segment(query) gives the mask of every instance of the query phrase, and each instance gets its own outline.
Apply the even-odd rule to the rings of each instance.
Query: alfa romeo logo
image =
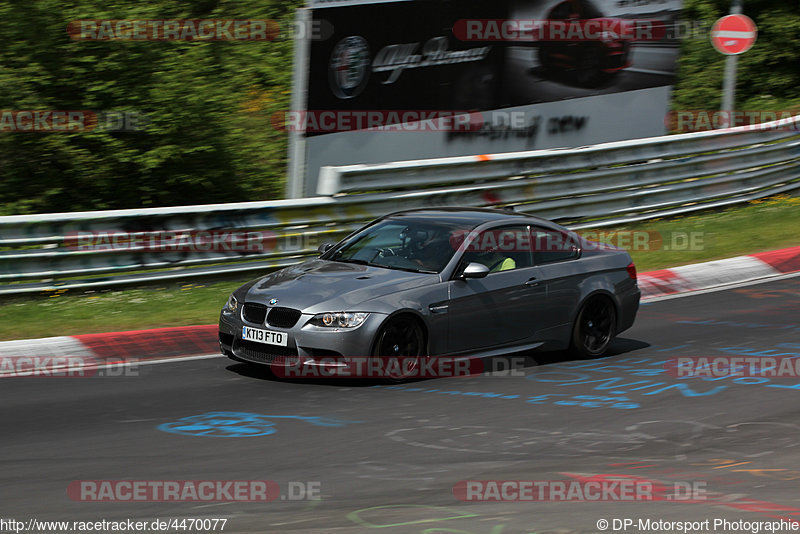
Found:
[[[353,98],[362,92],[368,80],[370,61],[370,52],[368,42],[361,36],[349,36],[339,41],[335,46],[332,52],[329,64],[329,80],[331,88],[335,95],[341,99]]]

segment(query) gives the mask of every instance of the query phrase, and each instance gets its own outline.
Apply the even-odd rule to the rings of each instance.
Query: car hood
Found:
[[[354,264],[314,259],[272,273],[254,283],[247,293],[245,301],[269,304],[270,299],[277,299],[275,306],[294,308],[306,313],[319,313],[329,311],[373,311],[369,309],[362,309],[358,306],[368,300],[389,294],[437,282],[439,278],[438,274],[418,273]]]

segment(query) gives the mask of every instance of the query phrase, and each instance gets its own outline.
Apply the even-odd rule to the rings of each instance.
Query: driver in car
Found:
[[[497,251],[496,249],[492,249],[480,255],[475,260],[489,268],[490,272],[497,272],[515,269],[517,264],[513,258],[505,256]]]
[[[467,264],[471,262],[477,262],[486,266],[490,272],[497,272],[516,269],[516,261],[512,258],[505,255],[499,252],[496,247],[491,246],[484,250],[468,250],[463,257],[463,261]],[[454,238],[453,245],[461,246],[465,235],[461,234]],[[479,238],[472,243],[479,243],[483,241]]]
[[[437,232],[432,231],[428,231],[424,236],[420,235],[411,243],[411,252],[413,261],[424,269],[438,272],[445,266],[450,257],[452,250],[449,249],[450,245],[446,236]]]

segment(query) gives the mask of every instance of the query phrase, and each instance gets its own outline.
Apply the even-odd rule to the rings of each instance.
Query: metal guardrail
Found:
[[[328,195],[304,199],[212,205],[0,217],[0,294],[96,287],[241,272],[262,271],[293,264],[314,254],[319,242],[338,239],[372,218],[398,209],[450,205],[481,206],[514,205],[518,211],[529,212],[578,228],[608,226],[732,204],[800,189],[800,116],[764,125],[619,142],[574,149],[558,149],[389,163],[322,168],[318,193]],[[176,236],[205,231],[260,232],[274,236],[268,249],[249,252],[159,250],[131,247],[82,250],[73,244],[78,233],[113,234],[153,233],[171,231]]]
[[[354,193],[387,189],[426,189],[436,185],[471,182],[477,180],[499,180],[517,177],[554,174],[558,175],[595,168],[636,165],[658,159],[674,159],[691,156],[706,152],[718,152],[781,140],[796,135],[797,131],[736,129],[736,130],[704,132],[609,143],[574,149],[554,149],[475,156],[465,156],[376,164],[366,164],[321,168],[317,191],[318,195],[333,195],[343,193]]]

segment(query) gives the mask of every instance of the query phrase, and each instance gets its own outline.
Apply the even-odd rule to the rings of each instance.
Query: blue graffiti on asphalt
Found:
[[[620,409],[627,409],[638,408],[639,404],[632,402],[626,397],[616,397],[581,395],[553,394],[547,394],[526,397],[525,403],[536,404],[551,404],[561,406],[578,406],[594,408],[601,407],[606,407]],[[448,395],[509,400],[525,398],[518,394],[508,394],[489,392],[433,389],[398,385],[388,386],[379,385],[371,387],[381,389],[396,390],[409,392],[434,393]],[[567,397],[558,399],[551,399],[551,397]]]
[[[529,404],[594,408],[635,409],[641,406],[639,396],[651,396],[670,391],[679,393],[686,397],[705,397],[715,395],[727,389],[731,385],[760,385],[768,387],[800,390],[800,383],[791,385],[776,383],[765,377],[730,376],[718,377],[676,377],[669,375],[666,365],[672,359],[660,355],[652,357],[638,357],[616,358],[610,361],[602,360],[563,362],[536,368],[524,378],[530,380],[549,384],[554,387],[590,385],[591,389],[581,388],[580,394],[560,393],[546,393],[530,396],[482,391],[470,391],[397,385],[391,386],[372,386],[376,388],[411,392],[501,400],[521,400]],[[730,354],[748,356],[785,356],[800,357],[800,343],[781,343],[768,350],[740,347],[725,347],[714,350]],[[650,346],[651,352],[673,354],[690,348],[689,344],[667,347]],[[727,380],[726,384],[712,383]]]
[[[332,427],[340,427],[362,421],[352,421],[314,416],[266,415],[243,412],[210,412],[203,414],[181,418],[177,421],[161,424],[157,428],[163,431],[183,435],[213,437],[249,437],[270,435],[277,431],[275,419],[291,419],[305,422],[315,426]]]
[[[775,383],[767,377],[739,377],[733,376],[711,377],[669,377],[665,365],[669,361],[660,358],[640,357],[614,359],[612,364],[601,361],[577,362],[567,362],[547,366],[547,371],[531,373],[526,379],[539,382],[551,383],[556,386],[573,386],[593,384],[592,390],[603,391],[613,395],[629,395],[633,393],[644,395],[655,395],[668,391],[676,391],[687,397],[698,397],[715,395],[728,388],[728,385],[717,385],[711,388],[701,388],[702,383],[725,381],[738,385],[760,385],[768,387],[800,390],[800,383],[791,385]],[[746,347],[724,347],[716,350],[724,353],[745,356],[783,356],[800,357],[800,352],[787,352],[786,349],[795,349],[800,348],[799,344],[787,343],[775,344],[776,349],[758,349]],[[656,352],[672,352],[687,346],[683,345],[676,347],[658,349],[651,347]],[[598,373],[613,374],[604,377]],[[658,378],[671,379],[659,382]]]
[[[604,407],[620,409],[632,409],[640,407],[639,403],[632,402],[630,398],[623,396],[578,395],[573,395],[553,393],[528,397],[526,402],[532,404],[545,404],[550,403],[560,406],[578,406],[596,408],[600,408]],[[556,400],[550,398],[567,397]]]

